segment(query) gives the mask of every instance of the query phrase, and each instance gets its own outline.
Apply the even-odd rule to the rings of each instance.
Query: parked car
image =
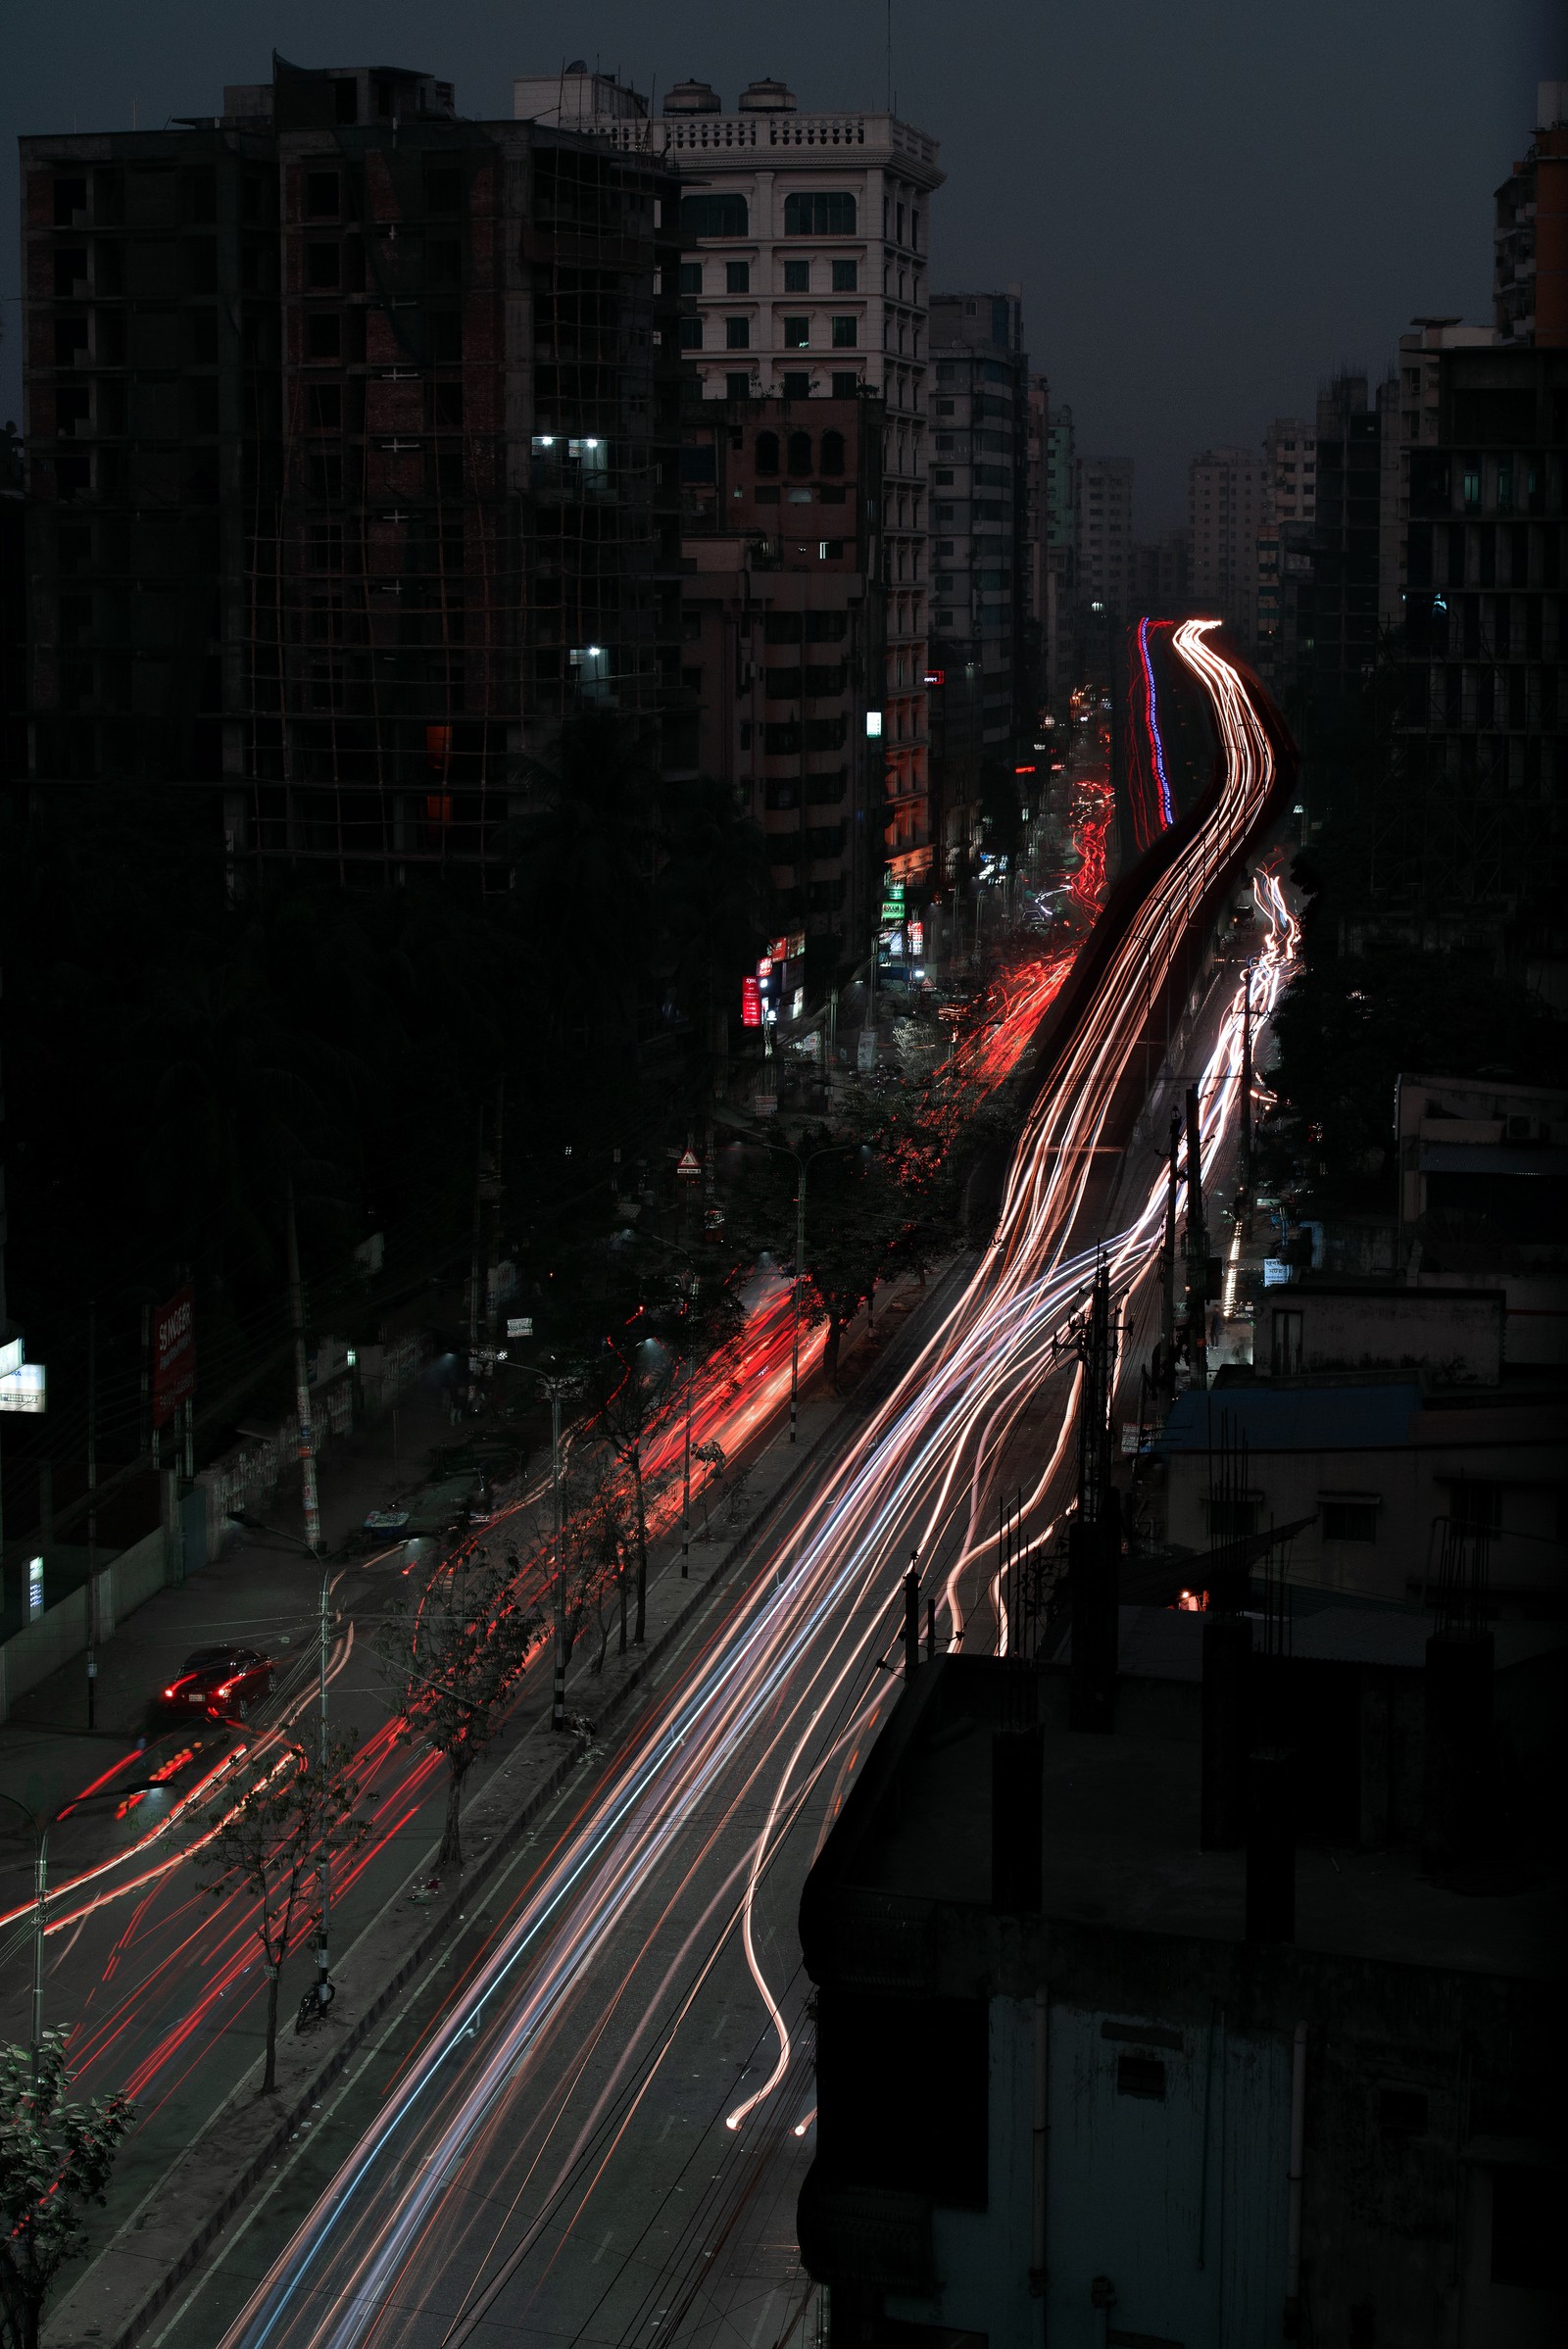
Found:
[[[271,1660],[254,1649],[234,1646],[206,1646],[191,1652],[173,1680],[161,1691],[161,1708],[179,1717],[246,1720],[254,1705],[272,1691],[274,1669]]]

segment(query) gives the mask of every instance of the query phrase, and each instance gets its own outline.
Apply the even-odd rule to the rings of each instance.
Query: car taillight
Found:
[[[224,1698],[230,1693],[237,1683],[232,1680],[220,1685],[213,1692],[215,1698]]]
[[[163,1693],[166,1700],[172,1699],[177,1694],[177,1684],[166,1688]]]

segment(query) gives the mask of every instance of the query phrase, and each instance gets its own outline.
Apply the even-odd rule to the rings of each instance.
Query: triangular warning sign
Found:
[[[695,1176],[701,1174],[701,1164],[694,1150],[688,1147],[677,1163],[677,1173],[682,1176]]]

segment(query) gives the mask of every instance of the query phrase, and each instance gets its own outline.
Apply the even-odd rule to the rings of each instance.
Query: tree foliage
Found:
[[[358,1810],[362,1788],[352,1767],[358,1735],[329,1743],[324,1760],[297,1745],[256,1765],[214,1835],[201,1840],[193,1856],[206,1892],[220,1899],[237,1890],[254,1901],[253,1926],[261,1944],[267,1979],[266,2054],[261,2093],[274,2089],[280,1973],[287,1955],[304,1931],[319,1927],[319,1916],[306,1896],[320,1853],[330,1860],[364,1841],[370,1830]]]
[[[64,2032],[52,2031],[43,2034],[35,2080],[30,2051],[11,2045],[0,2047],[0,2302],[9,2349],[37,2349],[42,2311],[59,2271],[86,2247],[83,2214],[88,2204],[102,2204],[118,2147],[133,2126],[134,2109],[121,2092],[82,2105],[69,2101]]]
[[[400,1713],[399,1741],[424,1743],[443,1757],[448,1769],[448,1796],[438,1864],[462,1865],[461,1807],[466,1777],[494,1737],[529,1658],[545,1635],[545,1615],[522,1595],[517,1557],[492,1558],[485,1546],[466,1546],[438,1564],[416,1596],[399,1601],[378,1624],[373,1642],[394,1681]]]

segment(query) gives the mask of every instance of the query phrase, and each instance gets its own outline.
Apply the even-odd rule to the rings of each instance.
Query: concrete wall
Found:
[[[88,1631],[88,1590],[84,1584],[50,1607],[0,1646],[0,1720],[8,1717],[10,1704],[39,1685],[86,1647]],[[161,1528],[122,1553],[94,1577],[97,1634],[100,1642],[112,1636],[117,1625],[166,1584],[169,1546]]]
[[[1300,1314],[1301,1369],[1307,1372],[1374,1367],[1424,1367],[1448,1384],[1494,1386],[1500,1382],[1503,1354],[1504,1299],[1500,1290],[1408,1289],[1344,1290],[1303,1281],[1269,1293],[1263,1303],[1258,1334],[1259,1367],[1265,1370],[1288,1367],[1276,1359],[1276,1333],[1282,1332],[1281,1314]]]

